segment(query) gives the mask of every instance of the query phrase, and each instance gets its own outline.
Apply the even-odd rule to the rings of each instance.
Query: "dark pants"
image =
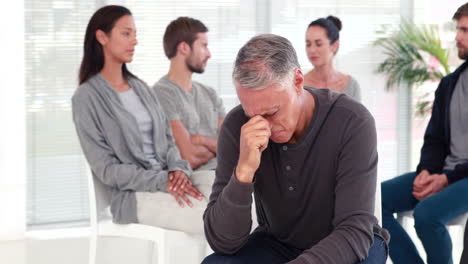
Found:
[[[249,238],[247,242],[238,252],[233,255],[212,254],[205,258],[202,264],[254,264],[269,263],[267,264],[284,263],[293,260],[302,254],[303,250],[292,247],[280,242],[270,235],[260,232],[254,232]],[[374,242],[369,250],[369,257],[361,263],[364,264],[385,264],[387,257],[386,246],[384,241],[380,237],[376,236],[374,238]]]
[[[394,264],[404,263],[419,264],[424,263],[411,239],[403,228],[394,217],[394,213],[412,210],[417,234],[422,243],[427,254],[427,264],[449,264],[453,263],[452,256],[452,244],[450,236],[446,228],[446,224],[452,220],[468,211],[468,179],[466,178],[451,184],[437,193],[432,195],[419,202],[412,194],[413,186],[413,182],[416,176],[416,172],[411,172],[384,182],[381,184],[382,196],[382,203],[383,227],[390,232],[391,238],[389,246],[390,250],[390,256]]]

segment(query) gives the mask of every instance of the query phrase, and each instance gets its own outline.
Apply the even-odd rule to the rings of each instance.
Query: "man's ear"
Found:
[[[97,40],[101,45],[105,45],[107,43],[108,39],[108,37],[106,33],[99,29],[98,29],[95,34]]]
[[[177,52],[182,55],[185,56],[189,55],[191,51],[191,48],[189,44],[184,41],[183,41],[179,43],[177,48]]]
[[[301,69],[297,68],[294,71],[294,86],[298,94],[302,93],[304,84],[304,77],[302,72]]]

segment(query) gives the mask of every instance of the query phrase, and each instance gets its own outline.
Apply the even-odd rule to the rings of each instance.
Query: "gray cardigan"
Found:
[[[152,166],[143,152],[141,132],[133,115],[124,108],[117,93],[101,75],[97,74],[81,85],[76,91],[72,98],[73,119],[84,154],[91,168],[93,175],[108,187],[112,194],[111,201],[111,210],[114,223],[137,223],[136,203],[135,192],[147,192],[166,191],[167,175],[169,171],[182,170],[190,177],[192,172],[187,161],[182,159],[173,139],[169,125],[155,93],[141,80],[132,77],[127,81],[141,99],[153,120],[154,144],[158,164]]]
[[[348,83],[343,92],[344,93],[350,96],[356,100],[356,101],[361,102],[361,90],[358,82],[352,77]]]

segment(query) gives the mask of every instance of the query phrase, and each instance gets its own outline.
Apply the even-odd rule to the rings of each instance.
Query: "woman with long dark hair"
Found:
[[[344,93],[359,101],[361,100],[361,93],[359,85],[355,79],[336,70],[333,63],[333,59],[339,48],[339,32],[343,26],[340,19],[334,16],[329,16],[326,18],[320,18],[311,22],[308,27],[306,33],[306,49],[307,57],[314,67],[311,71],[304,75],[304,85],[316,88],[327,88],[334,91]]]
[[[111,5],[98,9],[91,18],[87,28],[84,43],[84,53],[79,74],[79,86],[72,99],[74,121],[83,151],[91,168],[93,175],[112,192],[111,209],[114,222],[121,223],[141,223],[192,232],[202,232],[203,227],[201,216],[206,205],[206,200],[190,179],[192,172],[187,161],[182,160],[172,137],[171,131],[156,94],[143,82],[128,70],[126,64],[132,61],[137,42],[135,24],[131,13],[126,7]],[[180,209],[186,204],[193,208],[189,210]]]

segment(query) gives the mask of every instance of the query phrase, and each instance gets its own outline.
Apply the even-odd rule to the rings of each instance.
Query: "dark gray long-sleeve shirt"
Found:
[[[233,109],[226,118],[222,127],[218,143],[218,164],[215,181],[209,204],[204,215],[205,231],[208,240],[215,253],[233,254],[243,246],[248,237],[251,225],[251,195],[254,191],[259,226],[257,230],[268,232],[284,243],[304,250],[303,254],[290,263],[355,263],[366,258],[373,239],[373,230],[382,231],[377,225],[377,220],[374,215],[374,209],[377,169],[376,133],[374,119],[365,107],[346,96],[323,89],[306,88],[315,97],[316,107],[312,120],[301,139],[296,144],[278,144],[270,141],[267,149],[263,152],[259,169],[255,173],[254,183],[248,184],[239,182],[233,173],[239,157],[240,128],[249,120],[240,106]]]

